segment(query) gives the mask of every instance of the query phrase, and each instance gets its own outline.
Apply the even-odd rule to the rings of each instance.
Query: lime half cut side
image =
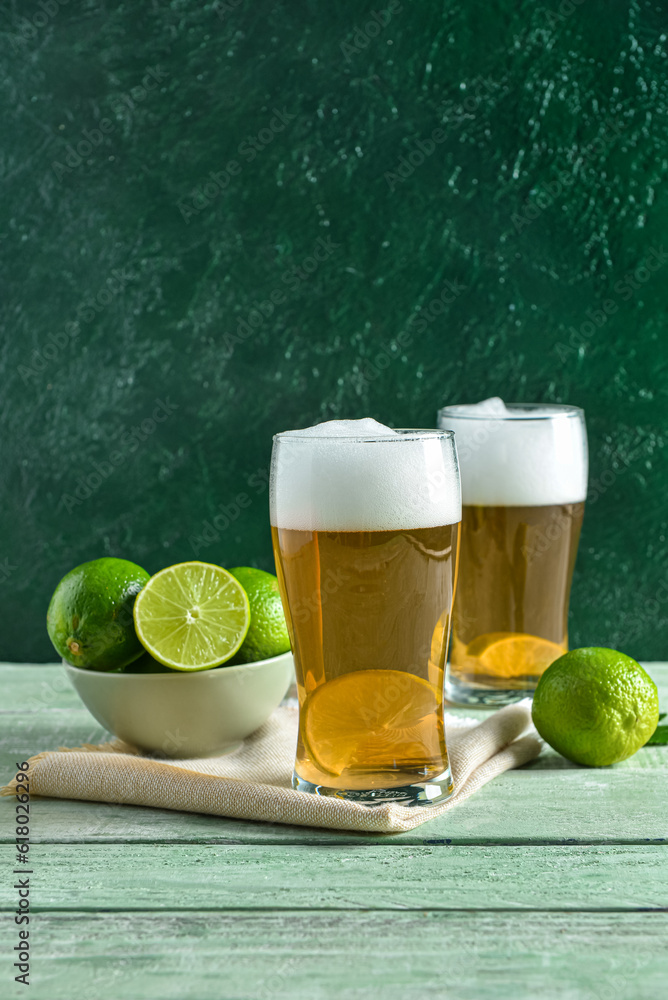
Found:
[[[232,657],[242,645],[250,626],[250,611],[248,598],[242,586],[229,572],[213,564],[194,561],[177,564],[162,570],[151,578],[140,593],[134,605],[134,620],[138,639],[155,660],[175,670],[188,671],[206,670],[220,665]]]

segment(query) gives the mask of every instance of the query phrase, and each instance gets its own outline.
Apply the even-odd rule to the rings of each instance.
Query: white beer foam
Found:
[[[411,439],[372,419],[344,421],[329,421],[303,430],[286,432],[274,445],[271,479],[271,523],[275,526],[300,530],[343,530],[356,531],[414,529],[457,523],[461,518],[461,501],[456,456],[448,441],[438,437],[437,432],[416,435]]]
[[[455,432],[461,474],[463,502],[467,505],[511,506],[539,506],[584,501],[587,492],[588,458],[586,430],[584,424],[577,416],[554,407],[547,406],[526,411],[507,406],[497,397],[478,404],[455,406],[439,411],[439,426]]]

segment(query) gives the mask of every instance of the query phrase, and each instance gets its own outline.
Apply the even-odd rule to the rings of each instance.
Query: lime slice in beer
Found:
[[[134,619],[137,635],[142,644],[155,660],[172,669],[184,671],[206,670],[220,665],[232,657],[242,645],[250,626],[250,611],[248,598],[243,587],[229,572],[214,564],[192,561],[168,567],[151,578],[140,593],[134,605]]]
[[[379,669],[352,672],[341,675],[315,689],[308,697],[303,712],[302,734],[312,761],[324,772],[338,777],[347,767],[373,772],[388,770],[431,756],[438,757],[440,751],[438,719],[440,712],[440,704],[434,689],[426,680],[402,671]]]
[[[491,675],[507,678],[541,674],[549,665],[566,651],[564,646],[531,634],[504,632],[495,632],[479,636],[468,644],[465,656],[474,658],[475,668]]]

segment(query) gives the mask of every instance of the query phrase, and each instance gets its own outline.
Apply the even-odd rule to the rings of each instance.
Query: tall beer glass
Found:
[[[460,704],[502,704],[530,694],[548,665],[568,650],[567,621],[570,589],[584,512],[588,469],[587,438],[583,411],[576,407],[557,405],[504,404],[498,399],[473,406],[450,406],[439,411],[439,426],[454,430],[462,476],[463,512],[458,585],[453,614],[452,644],[446,680],[446,698]]]
[[[428,805],[444,800],[452,790],[443,724],[444,672],[452,604],[461,503],[456,453],[451,432],[415,430],[393,431],[371,420],[330,422],[306,430],[281,433],[274,438],[271,481],[271,524],[278,579],[294,654],[299,700],[299,733],[292,787],[302,791],[345,798],[372,805],[391,800],[407,805]]]

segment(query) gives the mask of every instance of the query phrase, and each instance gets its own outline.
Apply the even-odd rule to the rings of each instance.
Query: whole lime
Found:
[[[577,763],[592,766],[606,766],[630,757],[647,742],[657,726],[659,712],[657,687],[643,668],[629,656],[611,649],[595,647],[587,647],[570,651],[553,662],[541,676],[534,694],[532,716],[537,730],[547,743],[565,757]]]
[[[251,620],[249,629],[243,644],[233,660],[238,663],[246,663],[273,657],[289,651],[290,647],[290,640],[281,600],[277,577],[270,573],[251,567],[237,567],[229,571],[240,583],[248,595],[251,613]]]
[[[59,655],[72,665],[93,670],[110,671],[124,667],[146,652],[136,635],[133,619],[133,607],[136,596],[150,578],[148,573],[136,564],[122,559],[105,557],[79,565],[64,576],[54,591],[47,613],[47,628],[50,639]]]

